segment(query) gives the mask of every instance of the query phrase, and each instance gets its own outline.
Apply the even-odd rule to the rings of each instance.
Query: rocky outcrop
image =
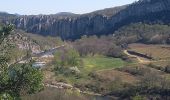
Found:
[[[14,30],[13,32],[9,37],[9,39],[11,42],[12,43],[19,49],[25,51],[29,51],[34,54],[34,53],[38,53],[42,51],[39,45],[39,44],[36,43],[28,37],[26,36],[24,36],[26,35],[22,33],[24,32],[18,30]]]
[[[73,39],[78,38],[83,35],[89,35],[96,34],[94,35],[108,34],[112,33],[118,28],[126,24],[128,24],[132,22],[147,21],[151,22],[160,20],[166,22],[170,22],[170,0],[139,0],[138,2],[132,3],[134,4],[119,7],[107,9],[86,14],[81,15],[67,16],[46,15],[25,16],[21,16],[11,21],[17,26],[15,27],[26,30],[27,32],[38,33],[44,35],[59,36],[63,38],[64,39]]]

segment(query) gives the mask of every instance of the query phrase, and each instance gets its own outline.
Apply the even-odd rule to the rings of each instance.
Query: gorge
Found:
[[[10,22],[16,25],[17,28],[22,29],[28,32],[35,33],[47,36],[47,35],[54,36],[58,36],[62,38],[63,39],[75,39],[79,38],[84,35],[96,35],[111,34],[116,30],[122,26],[126,25],[130,23],[137,22],[158,23],[167,23],[169,22],[170,14],[170,0],[140,0],[131,4],[113,8],[109,8],[102,10],[97,11],[90,13],[80,15],[78,14],[69,13],[65,12],[56,14],[48,15],[26,15],[16,16],[12,18],[10,18],[10,20],[6,18],[3,20],[6,24]]]

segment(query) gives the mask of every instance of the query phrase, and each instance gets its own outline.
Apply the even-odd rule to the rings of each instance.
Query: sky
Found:
[[[23,15],[29,15],[46,14],[55,14],[61,12],[70,12],[78,14],[88,13],[93,11],[102,9],[107,8],[118,6],[119,6],[132,3],[133,2],[137,0],[0,0],[1,4],[0,9],[0,11],[11,13],[13,14],[16,13]]]

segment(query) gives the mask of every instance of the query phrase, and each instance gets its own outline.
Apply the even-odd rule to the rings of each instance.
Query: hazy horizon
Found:
[[[94,11],[103,9],[108,8],[119,6],[132,3],[138,0],[118,0],[120,1],[114,0],[94,0],[92,1],[88,0],[84,1],[76,0],[61,0],[63,1],[55,0],[31,0],[27,1],[13,0],[14,1],[8,0],[4,0],[6,1],[1,1],[0,11],[3,12],[5,12],[13,14],[28,15],[48,14],[55,14],[61,12],[69,12],[77,14],[82,14],[92,12]]]

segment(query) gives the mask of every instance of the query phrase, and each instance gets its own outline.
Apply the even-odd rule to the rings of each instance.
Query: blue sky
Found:
[[[131,3],[137,0],[1,0],[1,2],[0,11],[4,11],[10,13],[27,14],[27,15],[34,14],[54,14],[60,12],[71,12],[79,14],[91,12],[93,11],[102,9],[112,7],[118,6]]]

